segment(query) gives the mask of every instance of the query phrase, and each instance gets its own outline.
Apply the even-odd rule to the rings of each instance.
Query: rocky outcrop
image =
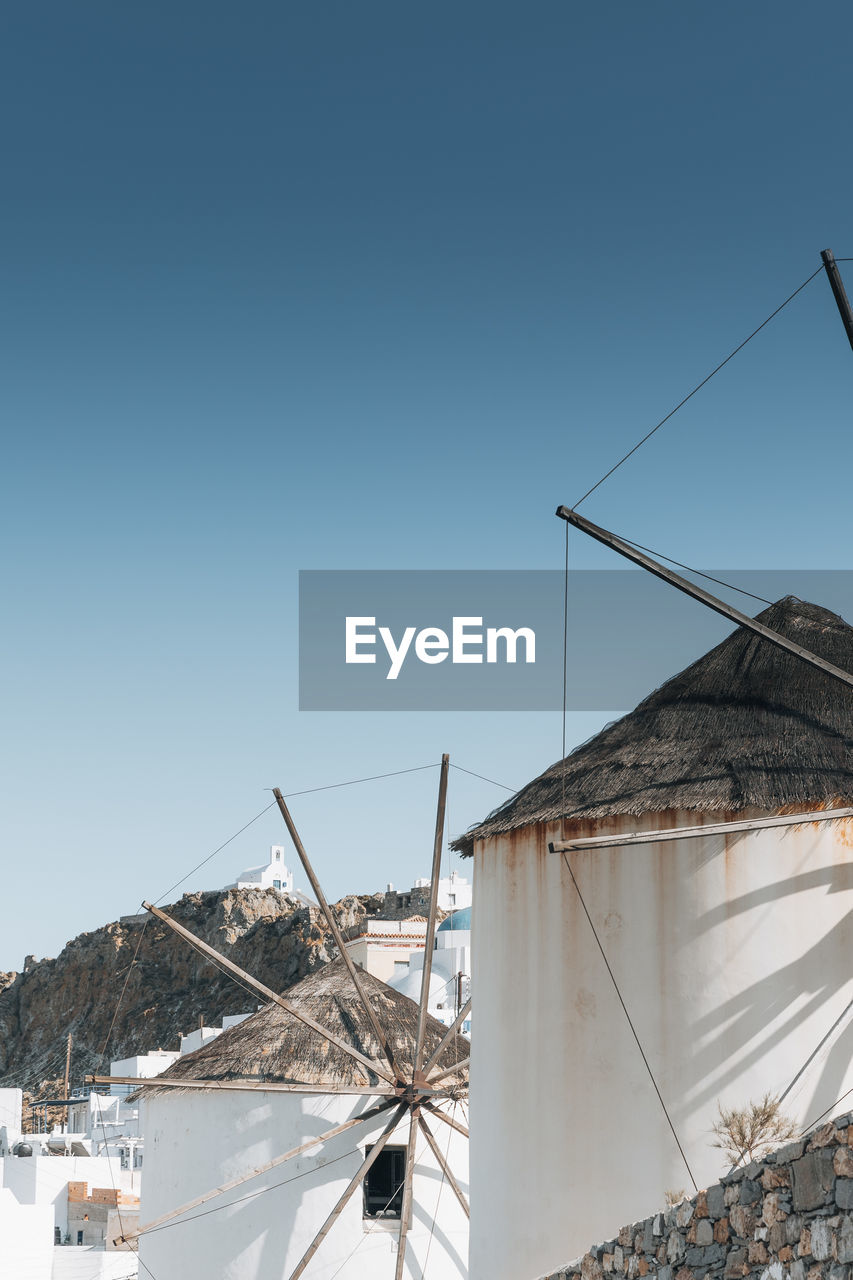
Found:
[[[84,1074],[109,1072],[109,1061],[159,1048],[177,1048],[180,1034],[190,1032],[203,1020],[216,1024],[222,1015],[254,1011],[261,1000],[195,950],[159,920],[148,914],[121,920],[71,940],[56,959],[30,960],[22,973],[0,973],[0,1085],[15,1085],[36,1093],[51,1089],[63,1078],[68,1032],[72,1035],[71,1083],[82,1082]],[[229,890],[186,895],[167,911],[184,926],[272,989],[282,991],[329,961],[336,951],[321,911],[273,890]],[[356,932],[367,918],[381,913],[382,897],[346,897],[334,907],[341,928]]]

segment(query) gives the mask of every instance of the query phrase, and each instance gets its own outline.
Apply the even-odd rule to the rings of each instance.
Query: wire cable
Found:
[[[698,1192],[698,1186],[650,1065],[620,989],[601,942],[565,851],[562,856],[605,965],[653,1086],[694,1188]]]
[[[518,788],[514,788],[504,784],[456,764],[450,761],[450,767],[503,789],[509,791],[514,794],[517,793]]]
[[[435,1210],[432,1221],[429,1238],[422,1268],[422,1276],[426,1276],[427,1265],[440,1206],[442,1192],[446,1181],[446,1174],[445,1170],[449,1162],[450,1146],[454,1131],[450,1128],[448,1135],[444,1159],[444,1166],[441,1170],[441,1179],[437,1196]],[[456,1102],[454,1102],[452,1115],[455,1119]]]
[[[285,794],[285,798],[291,798],[402,775],[438,767],[435,763],[389,772],[306,789]],[[155,900],[154,905],[158,905],[178,887],[209,862],[220,852],[276,805],[274,800],[238,830]]]
[[[436,761],[428,764],[350,780],[333,784],[328,784],[316,787],[284,794],[284,798],[289,798],[370,782],[440,767]]]
[[[275,806],[276,802],[272,801],[263,809],[220,845],[186,874],[156,899],[153,905],[157,905],[196,872],[213,859],[217,854],[262,817],[268,811]]]
[[[774,602],[705,572],[694,568],[628,538],[623,538],[624,541],[635,547],[681,568],[689,572],[768,605]]]
[[[851,999],[837,1018],[791,1081],[778,1100],[779,1106],[788,1095],[818,1054],[853,1007],[853,999]]]
[[[649,431],[616,463],[574,504],[576,509],[602,484],[637,451],[730,361],[824,269],[822,264],[722,361],[699,383],[663,418]]]
[[[225,967],[219,964],[215,958],[204,951],[193,941],[188,938],[183,939],[202,960],[211,964],[223,976],[229,979],[251,996],[256,1003],[262,994],[246,984],[235,974]]]
[[[801,1137],[805,1135],[826,1116],[833,1112],[840,1103],[853,1092],[853,1087],[838,1098],[824,1111],[814,1119],[807,1124],[802,1130]]]
[[[330,1278],[330,1280],[336,1280],[336,1278],[347,1265],[364,1242],[366,1236],[379,1234],[379,1230],[375,1227],[369,1226],[364,1231],[362,1236],[350,1252]],[[403,1181],[398,1184],[389,1200],[385,1204],[380,1212],[376,1217],[381,1218],[405,1185],[405,1176]]]
[[[303,1171],[291,1177],[249,1193],[236,1199],[196,1214],[186,1217],[181,1217],[169,1222],[139,1232],[139,1238],[176,1227],[222,1211],[258,1197],[288,1184],[316,1174],[337,1163],[350,1158],[358,1153],[358,1147],[308,1170]]]
[[[134,954],[125,974],[125,978],[116,1006],[111,1023],[103,1044],[100,1055],[101,1059],[105,1057],[108,1044],[118,1016],[128,984],[131,973],[136,962],[146,928],[148,924],[148,918],[146,918],[141,929]]]

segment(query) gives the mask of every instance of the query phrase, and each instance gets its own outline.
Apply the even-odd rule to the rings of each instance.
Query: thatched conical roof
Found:
[[[470,855],[475,841],[541,822],[680,811],[736,811],[752,808],[775,813],[787,806],[815,807],[838,799],[853,804],[853,690],[741,626],[732,635],[647,697],[634,711],[609,726],[545,772],[453,844],[456,849]],[[757,615],[761,622],[846,671],[853,671],[853,629],[840,617],[819,606],[787,596]]]
[[[273,1002],[196,1051],[183,1057],[162,1074],[162,1078],[213,1080],[246,1079],[307,1084],[364,1085],[379,1084],[379,1077]],[[334,960],[286,991],[285,998],[370,1059],[387,1069],[388,1063],[372,1029],[360,997],[342,960]],[[398,1068],[410,1079],[418,1019],[418,1004],[362,970],[359,976],[390,1044]],[[454,1036],[438,1061],[443,1068],[468,1058],[471,1044],[461,1036]],[[428,1017],[425,1040],[425,1061],[435,1050],[447,1029],[434,1018]],[[465,1067],[442,1083],[443,1088],[468,1082]]]

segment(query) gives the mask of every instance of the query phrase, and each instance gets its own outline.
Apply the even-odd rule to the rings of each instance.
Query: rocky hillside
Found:
[[[178,1048],[179,1035],[194,1030],[202,1019],[217,1026],[223,1015],[253,1011],[261,1000],[221,971],[156,918],[127,918],[71,940],[57,958],[28,962],[23,973],[0,973],[0,1085],[19,1086],[34,1094],[48,1096],[63,1078],[68,1032],[73,1036],[71,1083],[82,1083],[85,1073],[108,1073],[110,1060],[158,1048]],[[321,913],[273,890],[233,890],[188,894],[167,910],[177,921],[274,990],[282,991],[332,959],[334,943]],[[381,911],[383,898],[349,896],[333,907],[342,929],[351,929]]]

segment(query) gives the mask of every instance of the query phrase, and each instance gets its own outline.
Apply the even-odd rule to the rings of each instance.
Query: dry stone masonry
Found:
[[[621,1228],[616,1238],[593,1248],[582,1258],[549,1275],[545,1280],[613,1280],[648,1276],[652,1280],[812,1280],[853,1280],[853,1114],[845,1114],[747,1167],[735,1170],[695,1197],[638,1223]]]

